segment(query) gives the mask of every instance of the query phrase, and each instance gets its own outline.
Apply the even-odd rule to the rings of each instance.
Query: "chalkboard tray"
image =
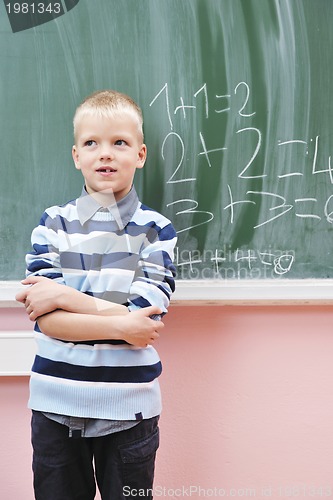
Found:
[[[196,281],[184,280],[176,282],[176,291],[172,297],[171,306],[216,305],[278,305],[333,305],[333,280],[284,280],[245,280],[225,282],[205,280]],[[22,286],[19,282],[12,281],[8,282],[0,282],[0,308],[23,307],[15,301],[15,295]]]

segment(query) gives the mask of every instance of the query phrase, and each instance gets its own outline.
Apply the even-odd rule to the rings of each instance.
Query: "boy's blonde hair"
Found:
[[[112,118],[117,115],[124,113],[128,114],[137,121],[139,137],[143,143],[143,117],[141,109],[132,98],[125,94],[112,90],[101,90],[103,91],[98,91],[86,97],[76,110],[73,121],[74,133],[74,137],[76,142],[77,126],[83,116],[92,115],[109,118]]]

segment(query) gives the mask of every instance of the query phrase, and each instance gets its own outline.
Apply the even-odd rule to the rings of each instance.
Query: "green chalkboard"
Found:
[[[0,5],[0,120],[1,168],[0,231],[0,280],[17,280],[24,275],[24,255],[30,248],[30,234],[45,207],[66,202],[81,194],[82,178],[71,163],[72,117],[77,104],[88,94],[101,88],[115,88],[131,95],[142,107],[145,119],[145,138],[148,148],[148,160],[144,169],[137,173],[135,184],[141,199],[170,218],[179,234],[176,262],[179,279],[204,279],[333,278],[333,167],[332,163],[333,75],[333,2],[329,0],[69,0],[34,2],[15,2],[4,0]]]

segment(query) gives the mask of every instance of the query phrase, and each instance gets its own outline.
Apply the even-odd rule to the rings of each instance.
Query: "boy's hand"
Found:
[[[50,312],[58,308],[59,306],[60,300],[65,292],[64,284],[62,285],[49,278],[38,276],[32,276],[20,281],[24,285],[33,285],[25,288],[16,294],[16,300],[24,304],[27,313],[32,321],[34,321],[40,316]]]
[[[146,347],[160,337],[158,332],[165,326],[161,321],[157,321],[150,318],[150,316],[160,314],[162,312],[157,306],[151,306],[130,312],[127,316],[123,316],[119,317],[120,327],[123,331],[121,338],[130,344],[139,347]]]
[[[60,284],[53,280],[45,277],[35,276],[31,276],[20,282],[25,285],[31,285],[17,293],[16,300],[23,303],[29,316],[30,320],[34,321],[41,316],[56,310],[61,309],[65,311],[76,313],[104,315],[128,315],[129,312],[126,306],[110,302],[106,300],[93,297],[64,284]]]

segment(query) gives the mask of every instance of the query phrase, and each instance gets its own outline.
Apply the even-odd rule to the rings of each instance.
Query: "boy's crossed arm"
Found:
[[[160,321],[153,321],[149,316],[161,313],[161,309],[155,306],[147,307],[130,313],[125,306],[89,296],[71,287],[58,283],[48,278],[37,276],[31,276],[22,281],[23,284],[32,285],[17,293],[16,300],[24,304],[29,317],[33,321],[38,319],[38,324],[42,332],[49,336],[63,340],[71,341],[98,340],[123,340],[138,347],[145,347],[159,337],[159,332],[165,325]]]
[[[16,295],[16,299],[20,302],[24,303],[27,313],[32,321],[45,314],[53,311],[57,309],[61,309],[68,312],[89,314],[106,315],[105,316],[126,314],[129,312],[126,306],[90,296],[71,287],[58,283],[52,279],[47,278],[43,276],[30,276],[21,281],[25,285],[35,285],[27,287]]]
[[[101,316],[89,314],[71,313],[67,311],[57,310],[47,314],[38,318],[38,324],[43,333],[49,336],[62,340],[70,341],[119,340],[123,340],[137,347],[146,347],[154,342],[159,336],[159,332],[165,325],[160,321],[154,321],[148,317],[152,314],[157,314],[158,308],[153,306],[142,309],[132,312],[127,315],[117,316]]]

